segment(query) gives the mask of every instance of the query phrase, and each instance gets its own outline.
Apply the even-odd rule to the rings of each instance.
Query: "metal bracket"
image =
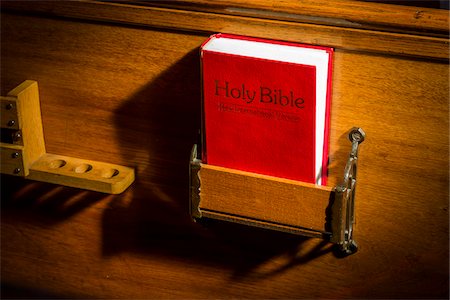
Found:
[[[332,233],[330,241],[338,245],[341,255],[346,256],[355,253],[358,247],[356,243],[353,239],[353,226],[355,222],[355,198],[356,186],[357,164],[359,145],[365,140],[365,132],[360,128],[353,128],[349,134],[349,139],[352,143],[351,152],[344,171],[344,179],[342,183],[335,188],[335,198],[331,209],[332,213],[331,220],[331,229]]]
[[[200,179],[198,175],[201,168],[201,161],[198,157],[197,149],[197,145],[195,144],[192,149],[191,153],[189,173],[190,187],[190,194],[189,201],[190,215],[194,220],[202,217],[202,213],[200,209]]]

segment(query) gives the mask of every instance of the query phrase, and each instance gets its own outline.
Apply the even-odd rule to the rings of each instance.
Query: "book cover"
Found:
[[[210,37],[201,47],[201,54],[203,89],[203,149],[202,160],[208,164],[322,185],[326,185],[326,167],[328,159],[328,139],[331,75],[332,49],[298,44],[223,34],[217,34]]]

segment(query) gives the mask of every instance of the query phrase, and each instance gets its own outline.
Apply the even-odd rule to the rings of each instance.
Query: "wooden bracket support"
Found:
[[[135,177],[133,168],[112,164],[46,153],[40,109],[38,86],[36,81],[27,80],[8,93],[6,97],[0,97],[1,111],[1,173],[24,177],[29,179],[112,194],[119,194],[132,184]]]

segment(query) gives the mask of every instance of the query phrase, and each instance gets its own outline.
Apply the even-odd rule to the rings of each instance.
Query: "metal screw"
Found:
[[[347,189],[344,185],[338,185],[336,188],[336,192],[340,193],[344,193]]]
[[[11,157],[14,158],[18,158],[19,157],[19,153],[17,152],[15,152],[11,154]]]
[[[13,120],[9,120],[7,124],[9,127],[14,126],[15,123],[17,123]]]
[[[11,110],[13,108],[13,104],[9,103],[7,105],[6,103],[6,107],[5,105],[6,110]]]
[[[13,137],[13,141],[17,142],[18,141],[22,138],[21,133],[20,131],[17,131],[13,134],[12,139]]]
[[[21,171],[21,169],[19,168],[15,168],[14,170],[14,174],[19,174]]]
[[[353,132],[352,135],[352,139],[357,141],[361,140],[362,137],[360,133],[358,132]]]
[[[357,141],[355,142],[361,143],[364,141],[365,137],[365,132],[361,129],[363,128],[354,128],[350,131],[349,138],[351,142]]]

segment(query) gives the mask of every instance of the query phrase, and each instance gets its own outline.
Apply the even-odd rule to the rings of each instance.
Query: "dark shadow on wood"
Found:
[[[198,143],[201,103],[200,58],[198,49],[189,53],[162,73],[123,104],[115,113],[118,142],[123,145],[127,145],[132,149],[141,149],[148,154],[146,161],[132,153],[124,151],[123,155],[129,161],[145,168],[137,170],[137,180],[129,191],[132,195],[130,203],[121,203],[120,197],[114,198],[103,214],[103,256],[111,256],[123,252],[132,252],[147,255],[174,258],[178,260],[205,265],[216,265],[229,270],[233,275],[231,280],[238,280],[253,273],[258,266],[282,254],[294,253],[308,238],[215,220],[208,220],[205,227],[194,223],[189,216],[188,198],[189,192],[189,164],[190,152],[193,144]],[[272,272],[274,274],[302,264],[325,253],[320,246],[318,253],[311,253],[301,258],[293,256],[293,261]],[[129,128],[130,121],[136,126],[133,135],[120,128]]]
[[[1,285],[1,294],[0,292],[1,299],[71,299],[68,297],[64,297],[45,290],[41,290],[32,288],[26,288],[17,286],[13,284],[2,282]]]
[[[128,207],[117,207],[105,210],[103,221],[103,256],[113,256],[123,252],[138,253],[142,255],[156,256],[188,263],[196,263],[203,266],[216,266],[222,270],[227,270],[232,274],[230,280],[252,279],[256,280],[266,278],[299,266],[332,251],[332,245],[324,240],[310,238],[296,235],[212,219],[203,219],[197,223],[192,222],[186,213],[175,210],[169,206],[148,195],[148,198],[134,198]],[[276,260],[280,257],[284,258],[282,264],[274,264],[268,272],[259,270],[260,265],[271,264],[271,260]],[[299,250],[307,253],[299,255]],[[315,246],[311,247],[312,241]]]
[[[50,225],[65,221],[65,220],[100,201],[110,195],[68,187],[28,180],[20,177],[16,177],[5,175],[1,175],[1,199],[2,217],[15,218],[23,219],[25,222],[38,225],[43,224]]]

